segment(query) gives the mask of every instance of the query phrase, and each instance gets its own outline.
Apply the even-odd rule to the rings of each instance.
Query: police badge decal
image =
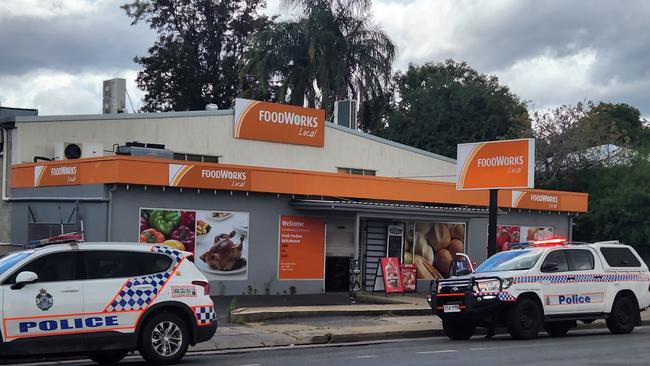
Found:
[[[39,292],[39,293],[36,297],[36,306],[43,311],[46,311],[50,309],[53,305],[53,298],[51,294],[47,293],[47,291],[46,290],[42,288]]]

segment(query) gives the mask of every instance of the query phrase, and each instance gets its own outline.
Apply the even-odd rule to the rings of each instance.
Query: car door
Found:
[[[563,249],[548,251],[540,267],[541,276],[544,312],[547,315],[559,314],[571,312],[571,306],[566,303],[566,297],[573,291],[569,288],[574,284],[567,282],[569,267],[568,259]]]
[[[165,255],[147,252],[106,250],[86,250],[81,253],[86,267],[86,279],[83,286],[85,290],[84,307],[88,314],[101,314],[107,319],[102,326],[97,328],[98,331],[116,331],[124,333],[135,332],[136,323],[144,309],[155,299],[160,278],[146,276],[149,274],[166,271],[171,265],[172,259]],[[101,346],[102,339],[94,339],[92,333],[86,337],[90,347]]]
[[[33,259],[14,272],[2,285],[4,301],[4,336],[6,341],[11,341],[29,339],[36,342],[33,351],[45,353],[49,351],[64,352],[82,349],[83,345],[81,338],[79,342],[57,342],[51,340],[63,336],[75,336],[83,333],[84,324],[75,320],[83,315],[83,291],[79,282],[80,264],[78,254],[73,251],[65,251],[45,254]],[[18,274],[25,271],[35,272],[38,277],[36,282],[19,287],[11,288]]]
[[[582,249],[568,249],[565,251],[569,264],[569,270],[568,281],[574,281],[573,291],[572,295],[574,300],[572,306],[575,312],[588,313],[599,313],[603,311],[604,307],[604,301],[606,297],[607,284],[603,280],[603,272],[601,263],[596,261],[594,253],[588,248]]]

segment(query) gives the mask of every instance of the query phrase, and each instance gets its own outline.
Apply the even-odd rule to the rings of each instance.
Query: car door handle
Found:
[[[604,277],[601,275],[596,275],[595,274],[594,279],[601,279]]]
[[[567,281],[574,281],[576,279],[575,276],[569,276],[568,278],[567,276]]]
[[[65,288],[61,290],[61,292],[66,293],[72,293],[79,292],[79,288]]]

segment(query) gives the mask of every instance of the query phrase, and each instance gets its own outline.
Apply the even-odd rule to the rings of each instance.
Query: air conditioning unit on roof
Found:
[[[60,142],[55,144],[54,151],[54,160],[71,160],[83,158],[103,156],[103,144],[99,143],[79,142]]]

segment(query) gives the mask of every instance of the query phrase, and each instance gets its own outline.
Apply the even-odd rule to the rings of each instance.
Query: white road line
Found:
[[[254,364],[250,364],[238,365],[241,366],[261,366],[261,364],[255,363]]]
[[[356,358],[374,358],[378,356],[375,355],[363,355],[359,356],[356,356]]]
[[[418,354],[430,354],[443,353],[447,353],[458,352],[457,350],[453,350],[449,349],[447,350],[443,350],[427,351],[415,352]]]
[[[495,347],[482,347],[478,348],[471,348],[468,350],[472,351],[476,351],[487,350],[497,348]]]

